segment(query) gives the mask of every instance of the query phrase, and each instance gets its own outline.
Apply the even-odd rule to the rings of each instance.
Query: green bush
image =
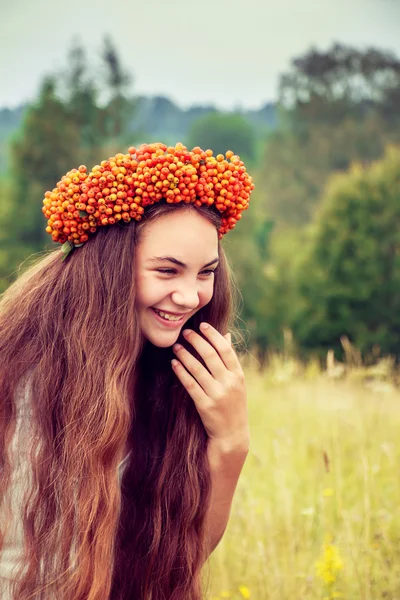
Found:
[[[309,251],[298,273],[298,283],[301,300],[293,325],[296,339],[304,349],[340,348],[340,339],[344,334],[366,355],[379,351],[400,356],[400,149],[392,146],[387,149],[383,159],[365,167],[355,163],[348,173],[333,176],[328,185],[315,221]]]

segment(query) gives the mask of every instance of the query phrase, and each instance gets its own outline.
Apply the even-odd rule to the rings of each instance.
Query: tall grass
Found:
[[[331,364],[328,372],[321,373],[315,363],[302,370],[294,360],[274,358],[264,374],[249,366],[246,370],[252,440],[250,453],[238,485],[229,524],[223,540],[210,559],[211,573],[210,599],[294,600],[343,598],[369,600],[400,598],[400,391],[391,382],[391,363],[387,361],[369,370],[359,365],[348,367]]]

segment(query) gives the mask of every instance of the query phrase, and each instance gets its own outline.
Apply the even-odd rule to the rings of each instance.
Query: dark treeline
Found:
[[[126,132],[138,139],[146,141],[157,141],[162,140],[167,144],[175,144],[177,140],[186,140],[193,124],[202,117],[219,114],[217,109],[213,106],[192,106],[186,109],[180,107],[170,99],[164,96],[147,97],[143,96],[135,96],[132,100],[132,112],[126,123]],[[22,126],[25,113],[30,109],[30,105],[23,105],[14,109],[0,108],[0,173],[4,173],[7,169],[10,161],[10,141]],[[258,110],[239,110],[235,113],[244,118],[244,123],[252,125],[251,132],[259,140],[264,139],[268,132],[276,127],[277,119],[276,106],[272,103],[267,103]]]
[[[49,75],[42,83],[36,102],[14,111],[0,110],[0,245],[0,285],[3,290],[15,276],[22,261],[53,245],[45,231],[46,224],[41,211],[42,196],[68,170],[83,163],[90,167],[105,157],[143,141],[180,142],[212,148],[216,153],[231,149],[243,157],[256,182],[251,209],[224,242],[244,298],[240,325],[245,332],[250,346],[264,364],[269,352],[287,350],[284,340],[293,339],[292,347],[300,356],[323,355],[332,347],[340,355],[343,336],[360,349],[367,361],[383,354],[400,355],[400,61],[395,55],[376,49],[361,50],[335,43],[326,53],[313,49],[294,59],[287,72],[280,75],[277,104],[266,103],[259,111],[220,112],[213,107],[194,106],[184,111],[166,97],[146,98],[135,96],[132,74],[123,66],[112,40],[105,38],[99,64],[91,68],[83,45],[75,42],[67,58],[65,71]]]

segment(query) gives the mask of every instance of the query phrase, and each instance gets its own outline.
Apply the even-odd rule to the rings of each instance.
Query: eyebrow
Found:
[[[168,261],[173,263],[184,268],[187,268],[187,265],[181,261],[173,257],[169,256],[161,256],[159,257],[152,257],[147,261],[149,262],[153,262],[153,263],[157,262]],[[202,269],[203,269],[214,264],[215,263],[219,262],[219,258],[217,257],[203,266]]]

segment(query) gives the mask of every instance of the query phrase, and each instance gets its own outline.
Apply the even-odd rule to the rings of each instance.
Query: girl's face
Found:
[[[218,234],[214,226],[196,211],[177,210],[163,215],[147,224],[143,229],[136,250],[135,264],[137,283],[136,309],[142,334],[154,345],[163,348],[171,346],[175,343],[182,328],[189,318],[208,303],[212,299],[214,283],[214,271],[218,264]],[[163,311],[161,315],[155,311]]]

